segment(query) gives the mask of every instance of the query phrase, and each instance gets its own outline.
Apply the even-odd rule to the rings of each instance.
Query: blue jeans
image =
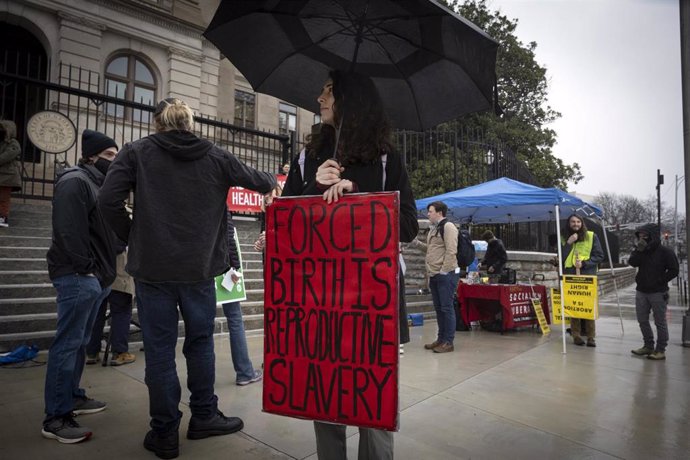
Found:
[[[190,406],[193,418],[209,419],[217,413],[217,397],[214,393],[215,369],[215,359],[213,338],[216,303],[214,279],[193,283],[146,283],[135,280],[138,305],[138,313],[142,330],[146,361],[145,380],[149,393],[150,426],[156,432],[164,434],[178,429],[182,414],[178,409],[181,396],[181,390],[175,362],[176,346],[178,335],[178,306],[185,325],[185,338],[183,347],[187,368],[187,386],[191,393]]]
[[[636,290],[636,314],[637,318],[643,338],[645,347],[661,352],[665,352],[669,338],[666,316],[667,306],[669,297],[668,292],[645,293]],[[657,339],[656,348],[654,345],[654,335],[649,320],[650,311],[652,313],[657,331]]]
[[[102,289],[97,278],[90,276],[71,274],[56,278],[52,281],[57,293],[57,328],[55,338],[49,350],[44,394],[46,421],[72,413],[74,398],[85,398],[85,390],[79,387],[85,361],[85,351],[99,306],[110,291],[110,288]]]
[[[430,278],[430,288],[437,318],[438,332],[437,340],[441,342],[453,344],[455,334],[456,322],[456,315],[454,307],[454,295],[458,280],[458,274],[452,272],[445,275],[439,274],[435,275]]]
[[[129,328],[132,315],[132,295],[124,292],[112,290],[108,296],[102,303],[98,311],[91,334],[91,338],[86,348],[86,354],[90,356],[96,356],[101,350],[101,342],[106,319],[106,311],[109,304],[110,306],[110,340],[112,353],[123,353],[128,351],[128,346]]]
[[[254,378],[254,369],[251,361],[249,357],[241,309],[240,302],[232,302],[223,304],[223,310],[227,319],[231,352],[231,356],[235,372],[237,381],[246,381]]]

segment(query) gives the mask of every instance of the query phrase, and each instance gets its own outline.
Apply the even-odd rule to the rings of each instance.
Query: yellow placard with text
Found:
[[[541,304],[541,300],[538,298],[532,298],[531,301],[533,307],[540,326],[541,331],[543,335],[547,335],[551,332],[548,324]]]
[[[556,289],[551,289],[551,302],[552,320],[552,324],[562,324],[561,303],[560,295],[560,291]],[[570,326],[570,318],[566,317],[565,320],[566,326]]]
[[[573,275],[565,275],[563,278],[564,300],[565,315],[574,318],[594,320],[599,318],[598,305],[598,297],[597,276]]]

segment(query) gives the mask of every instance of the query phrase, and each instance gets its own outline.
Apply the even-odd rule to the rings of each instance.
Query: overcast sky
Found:
[[[662,187],[662,201],[672,208],[675,194],[674,175],[684,176],[681,90],[679,0],[488,0],[491,9],[500,11],[511,19],[518,19],[517,36],[524,44],[535,40],[537,62],[546,67],[549,80],[549,104],[563,116],[551,125],[558,135],[553,154],[568,163],[578,162],[585,178],[577,184],[569,184],[569,190],[590,195],[606,192],[632,195],[642,199],[656,195],[656,172],[658,168],[665,177],[665,183]],[[684,183],[678,189],[678,213],[684,213]]]

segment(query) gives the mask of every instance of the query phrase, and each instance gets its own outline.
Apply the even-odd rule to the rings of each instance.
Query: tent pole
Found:
[[[607,253],[611,270],[611,273],[614,286],[619,314],[619,318],[622,332],[622,336],[624,336],[624,324],[622,318],[622,313],[616,279],[615,270],[613,265],[611,253],[606,231],[605,222],[603,218],[599,217],[602,228],[606,246]]]
[[[562,338],[563,354],[566,354],[566,338],[565,317],[564,300],[563,279],[562,264],[563,266],[561,244],[560,221],[559,205],[555,205],[556,226],[557,238],[558,264],[559,286],[561,309]]]

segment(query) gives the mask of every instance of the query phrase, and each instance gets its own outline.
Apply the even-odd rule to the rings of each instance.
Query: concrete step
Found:
[[[25,298],[48,297],[56,297],[56,292],[52,284],[48,283],[27,283],[25,284],[4,284],[0,285],[0,299],[18,299]]]
[[[49,222],[43,226],[21,226],[15,223],[14,219],[10,217],[10,227],[0,229],[0,236],[27,236],[46,237],[50,238],[52,233],[52,229]]]
[[[4,283],[10,284],[37,283],[43,284],[51,282],[48,276],[48,270],[20,270],[16,271],[10,270],[0,270],[0,279]]]
[[[51,243],[51,237],[34,236],[4,235],[0,232],[0,247],[6,246],[15,247],[50,247]]]
[[[41,247],[28,247],[16,246],[0,245],[0,258],[41,258],[45,259],[49,246]]]
[[[0,270],[13,270],[17,271],[30,270],[47,270],[47,262],[45,258],[30,258],[15,257],[11,258],[0,258]]]
[[[52,296],[28,298],[0,298],[0,317],[6,315],[27,315],[48,313],[52,313],[56,312],[56,297],[54,292]]]

